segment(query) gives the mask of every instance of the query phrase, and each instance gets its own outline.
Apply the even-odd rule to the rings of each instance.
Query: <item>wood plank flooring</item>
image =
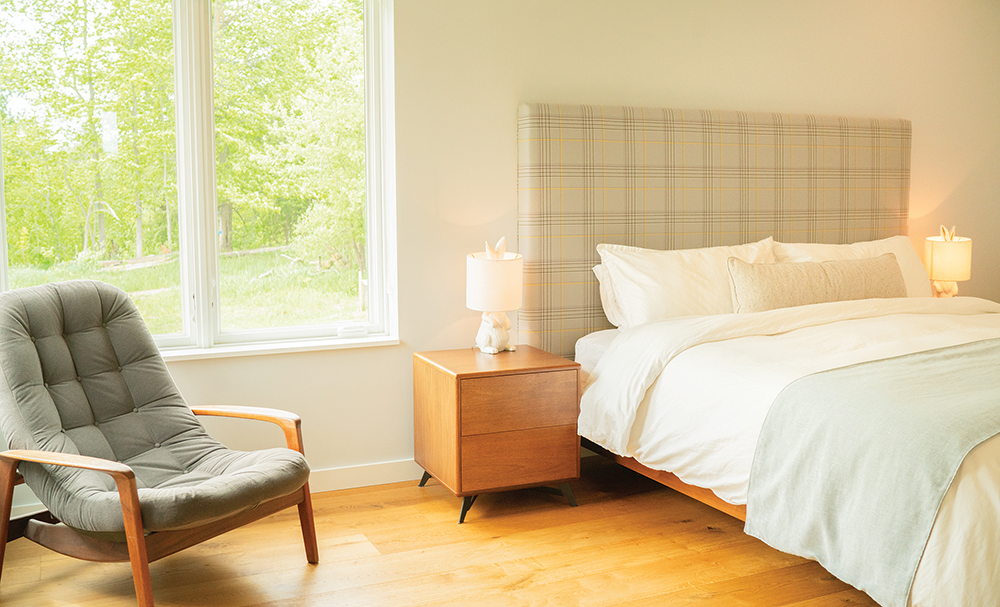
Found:
[[[306,563],[295,509],[280,513],[150,565],[157,607],[330,606],[626,606],[811,607],[876,605],[867,595],[839,581],[814,562],[783,554],[744,534],[741,522],[595,456],[584,459],[582,479],[572,484],[580,506],[570,509],[563,498],[529,490],[479,496],[463,525],[456,524],[461,501],[433,480],[421,489],[415,481],[313,495],[322,562],[314,567]],[[0,602],[4,607],[79,606],[135,606],[135,599],[129,565],[88,563],[57,555],[24,539],[10,543],[0,585]]]

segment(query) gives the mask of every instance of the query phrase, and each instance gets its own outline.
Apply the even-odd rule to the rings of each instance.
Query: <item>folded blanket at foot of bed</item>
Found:
[[[784,389],[770,409],[757,443],[749,485],[746,532],[781,550],[816,560],[839,578],[863,590],[885,607],[905,607],[913,578],[942,501],[966,455],[979,444],[1000,432],[1000,340],[993,339],[836,369],[801,378]]]

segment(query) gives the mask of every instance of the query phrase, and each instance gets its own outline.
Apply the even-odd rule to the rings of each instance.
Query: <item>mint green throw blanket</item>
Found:
[[[745,531],[780,550],[817,560],[835,576],[863,590],[884,607],[906,607],[912,581],[942,501],[966,455],[977,445],[1000,432],[1000,340],[994,339],[835,369],[801,378],[784,389],[770,409],[759,438],[750,477]]]

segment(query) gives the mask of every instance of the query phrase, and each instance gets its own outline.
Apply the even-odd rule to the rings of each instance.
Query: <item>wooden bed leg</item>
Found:
[[[303,501],[298,504],[298,510],[307,560],[311,564],[319,564],[319,555],[316,531],[309,487],[307,482],[303,487]]]
[[[10,460],[0,460],[0,576],[2,576],[3,563],[10,525],[10,517],[12,505],[13,492],[15,484],[16,469],[19,462]]]

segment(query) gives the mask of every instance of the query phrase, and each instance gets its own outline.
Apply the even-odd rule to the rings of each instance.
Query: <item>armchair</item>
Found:
[[[52,515],[27,521],[23,536],[58,552],[88,561],[130,561],[139,606],[154,606],[148,563],[289,507],[298,507],[307,561],[316,564],[319,558],[299,416],[284,411],[226,406],[189,408],[179,393],[134,305],[120,289],[95,281],[72,281],[0,293],[0,426],[11,450],[0,453],[0,574],[9,528],[13,487],[23,478]],[[195,414],[268,421],[281,427],[288,447],[251,452],[232,451],[208,436]]]

